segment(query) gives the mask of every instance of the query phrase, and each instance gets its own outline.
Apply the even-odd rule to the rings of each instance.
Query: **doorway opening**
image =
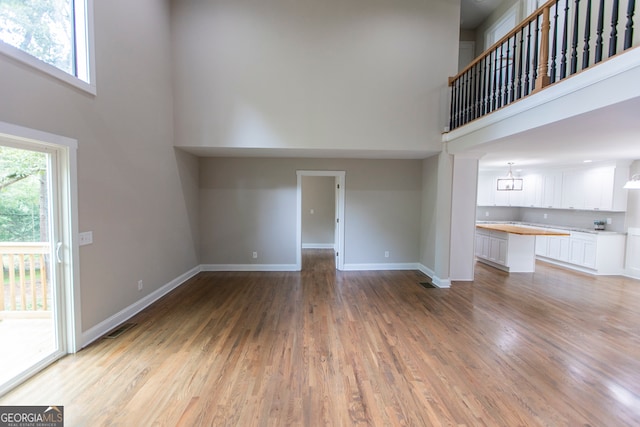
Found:
[[[0,344],[4,350],[0,354],[0,395],[11,389],[68,352],[76,352],[76,319],[73,302],[78,298],[73,286],[74,271],[72,244],[72,192],[75,173],[75,141],[60,137],[0,122]]]
[[[297,171],[297,269],[302,270],[302,250],[332,251],[335,262],[335,268],[341,271],[344,267],[344,229],[345,171]]]

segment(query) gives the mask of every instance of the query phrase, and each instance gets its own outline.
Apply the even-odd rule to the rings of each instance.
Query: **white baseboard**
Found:
[[[296,264],[202,264],[200,267],[200,271],[209,271],[213,272],[218,271],[260,271],[264,272],[275,271],[299,271]]]
[[[451,288],[451,283],[450,279],[443,279],[436,276],[435,272],[429,268],[419,263],[417,269],[426,275],[431,279],[433,284],[439,288]]]
[[[332,243],[303,243],[302,245],[302,249],[334,249],[335,247],[336,246]]]
[[[369,263],[365,264],[344,264],[343,271],[369,271],[392,270],[414,270],[418,269],[416,263]]]
[[[186,272],[157,290],[151,293],[124,309],[105,320],[97,325],[82,333],[82,339],[81,348],[85,347],[94,341],[98,339],[116,327],[129,319],[174,289],[181,285],[201,271],[201,267],[197,266]]]

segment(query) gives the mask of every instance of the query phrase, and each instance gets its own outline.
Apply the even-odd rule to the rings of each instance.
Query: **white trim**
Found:
[[[91,328],[82,334],[82,347],[85,347],[146,308],[168,293],[180,286],[193,277],[201,271],[201,267],[197,266],[168,283],[162,287],[151,293],[139,300],[95,326]]]
[[[62,267],[65,277],[64,283],[65,289],[64,313],[60,313],[64,318],[66,327],[63,352],[74,353],[80,349],[80,340],[82,327],[81,320],[81,306],[78,239],[78,212],[77,155],[78,141],[71,138],[0,121],[0,141],[3,145],[14,146],[22,148],[31,147],[36,150],[41,150],[43,146],[51,150],[57,159],[60,181],[56,185],[61,186],[63,190],[60,195],[60,204],[64,206],[61,221],[60,240],[66,244],[68,250],[64,251],[64,263]]]
[[[216,272],[246,272],[250,271],[265,272],[290,271],[300,271],[296,264],[203,264],[199,266],[201,271]]]
[[[338,228],[338,238],[335,244],[335,249],[338,254],[336,266],[337,270],[344,270],[345,246],[344,242],[345,238],[345,195],[346,191],[345,182],[346,171],[308,170],[296,170],[297,180],[297,203],[296,226],[296,271],[302,270],[302,176],[324,176],[335,177],[341,189],[336,190],[338,195],[338,204],[337,209],[339,225]]]
[[[503,37],[512,29],[516,27],[518,21],[517,14],[518,3],[515,3],[499,18],[488,28],[484,31],[484,50],[487,50]],[[496,30],[505,24],[508,24],[508,30],[503,34],[495,35]]]
[[[62,349],[57,352],[53,353],[41,360],[19,375],[11,379],[4,383],[4,386],[0,388],[0,396],[8,392],[19,385],[25,382],[29,378],[33,376],[39,372],[43,370],[66,354]]]
[[[418,270],[418,263],[362,263],[360,264],[344,264],[344,271],[370,271],[393,270]]]
[[[334,249],[335,247],[334,243],[303,243],[302,246],[303,249]]]
[[[88,51],[81,56],[88,56],[80,67],[84,70],[88,67],[88,73],[84,72],[88,81],[84,80],[43,61],[20,49],[0,40],[0,53],[6,56],[29,66],[37,70],[93,95],[96,95],[95,74],[95,65],[93,20],[93,0],[85,0],[86,4],[82,5],[77,12],[85,16],[82,20],[86,24],[85,37],[80,43],[75,42],[79,49],[84,48]],[[76,16],[74,21],[78,22],[80,17]]]
[[[640,227],[629,227],[627,230],[626,258],[624,276],[636,279],[640,279],[640,263],[638,259],[638,255],[635,248],[637,248],[636,243],[640,237]]]
[[[443,279],[436,276],[435,272],[429,268],[419,263],[417,269],[426,275],[432,280],[433,284],[439,288],[451,288],[451,283],[450,279]]]
[[[621,75],[640,68],[640,48],[626,50],[623,55],[615,56],[599,64],[552,85],[542,90],[494,112],[442,135],[442,141],[448,143],[448,150],[449,154],[455,154],[486,142],[525,130],[525,129],[511,130],[511,134],[506,134],[486,131],[491,126],[506,121],[524,113],[528,113],[528,118],[535,116],[530,110],[559,100],[564,97],[606,81],[612,77]],[[592,105],[583,105],[582,110],[575,108],[566,111],[566,116],[549,119],[541,114],[533,120],[529,120],[529,129],[560,120],[640,96],[640,85],[631,85],[624,90],[615,93],[616,99],[609,97],[594,98]],[[483,130],[487,135],[482,134]]]
[[[33,144],[37,147],[39,145],[58,146],[62,146],[70,148],[74,150],[78,148],[78,142],[74,139],[42,131],[16,125],[0,121],[0,138],[4,137],[10,140],[23,142],[29,144]]]

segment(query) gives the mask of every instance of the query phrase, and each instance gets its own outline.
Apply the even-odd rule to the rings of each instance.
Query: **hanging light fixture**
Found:
[[[508,162],[509,170],[507,176],[504,178],[497,178],[497,191],[522,191],[523,187],[523,178],[516,178],[513,176],[512,169],[513,162]]]
[[[640,174],[634,174],[631,178],[623,187],[625,189],[640,189]]]

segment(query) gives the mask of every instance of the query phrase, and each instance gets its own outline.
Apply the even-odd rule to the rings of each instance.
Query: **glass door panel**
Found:
[[[0,367],[0,391],[9,384],[26,375],[60,353],[62,348],[58,315],[59,311],[55,247],[56,233],[54,209],[55,197],[52,175],[55,169],[55,158],[45,149],[41,150],[14,146],[0,145],[0,256],[1,260],[0,281]]]

